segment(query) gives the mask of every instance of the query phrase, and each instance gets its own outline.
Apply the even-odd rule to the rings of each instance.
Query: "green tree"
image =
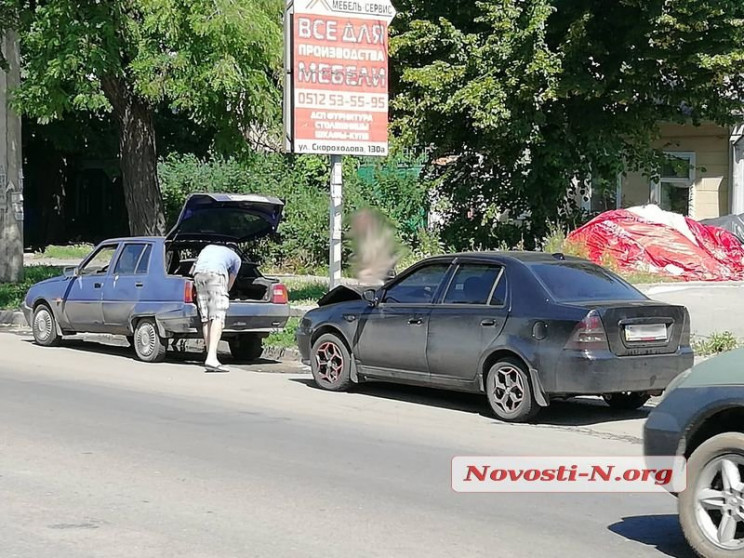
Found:
[[[100,3],[83,0],[0,0],[0,27],[17,29],[21,39],[23,83],[12,99],[16,107],[41,123],[63,118],[67,114],[81,112],[110,115],[118,130],[119,158],[132,234],[162,234],[166,225],[157,174],[156,109],[174,111],[214,134],[216,150],[237,151],[265,136],[264,130],[274,130],[279,119],[282,42],[281,22],[282,4],[279,0],[222,0],[181,2],[173,0],[108,0]]]
[[[577,210],[571,196],[571,180],[589,177],[612,184],[618,172],[639,169],[655,173],[661,154],[651,148],[660,122],[731,123],[741,110],[744,91],[744,3],[736,0],[482,0],[475,3],[407,0],[399,6],[404,15],[394,20],[391,50],[393,60],[395,128],[409,143],[432,147],[430,165],[435,172],[450,226],[446,239],[460,248],[467,244],[493,248],[502,238],[514,242],[521,236],[530,247],[546,233],[549,221],[569,222]],[[516,227],[512,219],[526,214],[526,224]]]

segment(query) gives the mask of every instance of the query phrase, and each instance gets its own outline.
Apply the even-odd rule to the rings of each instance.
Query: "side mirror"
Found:
[[[366,289],[362,294],[362,299],[367,302],[371,306],[376,306],[378,301],[377,296],[377,291],[373,289]]]
[[[79,271],[77,266],[70,266],[64,268],[63,272],[66,277],[76,277],[79,275]]]

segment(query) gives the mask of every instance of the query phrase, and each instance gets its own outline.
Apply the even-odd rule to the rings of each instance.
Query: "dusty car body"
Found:
[[[379,380],[486,394],[495,414],[503,420],[524,421],[532,417],[552,399],[583,395],[601,395],[614,408],[638,408],[652,395],[660,394],[671,380],[693,362],[688,309],[654,301],[606,269],[582,259],[530,252],[482,252],[438,256],[419,262],[380,288],[340,287],[327,294],[302,320],[295,336],[305,363],[311,365],[316,383],[327,390],[347,389],[352,383]]]
[[[245,244],[276,230],[281,218],[283,202],[275,198],[251,195],[196,194],[189,197],[173,230],[165,237],[137,237],[113,239],[102,242],[77,267],[65,270],[64,275],[38,283],[29,290],[22,308],[38,345],[57,345],[63,336],[79,333],[103,333],[127,336],[142,361],[158,361],[164,359],[169,341],[201,337],[201,324],[191,270],[200,249],[211,243]],[[224,336],[236,358],[249,360],[260,357],[262,338],[285,325],[289,317],[287,289],[277,280],[264,277],[255,264],[242,254],[243,263],[230,295],[231,303],[226,319]]]

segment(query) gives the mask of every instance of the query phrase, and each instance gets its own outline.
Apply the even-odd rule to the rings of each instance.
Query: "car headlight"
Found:
[[[688,368],[677,376],[669,383],[662,396],[660,402],[664,400],[669,394],[683,383],[692,372],[692,368]]]

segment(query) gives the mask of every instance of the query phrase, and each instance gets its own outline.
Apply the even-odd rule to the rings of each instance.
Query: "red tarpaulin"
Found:
[[[744,246],[734,235],[722,228],[703,225],[689,218],[662,210],[653,205],[605,212],[567,236],[570,243],[586,247],[588,258],[597,263],[604,263],[608,258],[622,270],[654,272],[690,281],[694,280],[707,281],[744,280]]]

